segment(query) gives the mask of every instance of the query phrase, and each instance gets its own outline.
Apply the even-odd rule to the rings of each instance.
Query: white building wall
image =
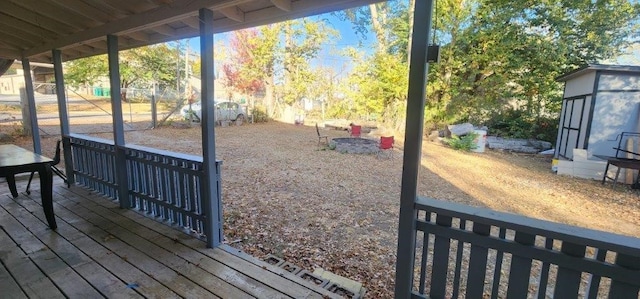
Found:
[[[571,79],[566,82],[565,90],[563,98],[570,98],[576,96],[589,94],[593,94],[593,89],[595,82],[596,72],[592,71],[581,76]]]
[[[600,78],[592,122],[588,148],[590,153],[595,154],[614,156],[616,151],[613,148],[617,146],[618,142],[615,137],[623,132],[640,132],[640,74],[630,75],[603,74]]]

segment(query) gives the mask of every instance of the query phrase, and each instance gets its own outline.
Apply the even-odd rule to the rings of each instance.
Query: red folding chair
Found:
[[[357,137],[357,138],[361,137],[361,126],[359,125],[351,125],[351,129],[350,136],[353,137]]]
[[[379,158],[382,153],[387,153],[387,158],[392,158],[393,156],[393,152],[394,136],[385,137],[383,136],[381,137],[380,138],[379,149],[377,153],[377,157]]]

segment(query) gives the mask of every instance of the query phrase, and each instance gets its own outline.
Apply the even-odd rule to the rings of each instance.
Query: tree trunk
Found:
[[[383,23],[386,19],[386,15],[385,15],[384,11],[379,11],[376,4],[370,4],[369,7],[371,13],[372,25],[373,30],[378,40],[378,52],[382,52],[386,51],[387,47],[387,43],[384,32]]]
[[[274,86],[274,82],[273,75],[271,75],[267,77],[267,81],[265,83],[265,97],[264,101],[267,115],[270,117],[274,117],[275,115],[275,105]]]

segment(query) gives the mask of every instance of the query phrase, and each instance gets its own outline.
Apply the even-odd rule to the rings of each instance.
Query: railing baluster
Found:
[[[587,293],[585,297],[589,299],[596,299],[598,295],[598,290],[601,280],[601,276],[597,275],[591,274],[591,278],[587,287]],[[595,259],[598,261],[605,261],[607,250],[596,248],[595,255]]]
[[[202,208],[201,187],[203,183],[202,158],[188,155],[134,146],[125,145],[123,149],[126,159],[125,164],[129,179],[127,186],[129,190],[128,196],[129,202],[134,203],[134,208],[169,222],[173,225],[178,224],[201,235],[204,233],[204,221],[216,221],[216,225],[221,225],[220,219],[206,219],[208,216],[202,214]],[[113,142],[97,138],[72,134],[68,138],[74,158],[72,162],[77,183],[117,200],[118,195],[116,188],[118,178],[115,169],[115,147]],[[220,198],[211,200],[212,204],[221,204]],[[217,175],[219,175],[219,161],[216,161]]]
[[[539,285],[537,292],[538,292],[538,298],[541,299],[546,298],[548,283],[550,267],[550,263],[547,261],[542,261],[542,267],[540,272]],[[553,250],[553,239],[547,237],[545,240],[545,249],[549,250]]]
[[[446,295],[446,291],[448,267],[450,244],[450,238],[435,235],[434,244],[434,253],[432,270],[431,281],[431,297],[436,298],[444,298]],[[452,222],[452,217],[439,214],[436,217],[436,224],[443,227],[451,228]]]
[[[582,272],[567,268],[568,267],[559,267],[555,287],[554,298],[577,298],[580,285]],[[585,256],[586,247],[583,245],[575,244],[564,240],[561,247],[561,252],[569,256],[581,258]]]
[[[529,278],[531,273],[532,259],[519,256],[517,252],[514,252],[511,261],[509,276],[509,280],[507,293],[507,297],[512,298],[525,298],[528,292],[529,284]],[[535,235],[522,232],[516,232],[515,237],[515,242],[527,246],[535,245]]]
[[[427,232],[423,232],[423,236],[422,249],[420,269],[419,280],[419,285],[418,290],[419,294],[425,294],[425,286],[427,278],[426,271],[427,273],[427,266],[429,243],[430,236]],[[425,222],[430,222],[430,212],[426,211],[424,216]]]
[[[611,286],[609,294],[609,298],[631,298],[637,296],[640,291],[640,287],[637,283],[635,286],[630,284],[613,279],[611,282]],[[621,253],[617,253],[616,257],[615,264],[623,268],[634,270],[640,274],[640,256],[632,256],[625,254]],[[635,279],[640,281],[640,275],[636,275]]]
[[[468,273],[472,274],[474,275],[468,275],[467,280],[466,298],[482,298],[484,294],[484,287],[487,264],[488,252],[488,248],[482,246],[478,246],[472,243]],[[476,234],[483,236],[490,236],[491,226],[483,223],[474,222],[472,231]],[[455,270],[460,272],[460,269]]]
[[[491,298],[493,299],[497,299],[499,294],[499,284],[502,276],[501,274],[503,258],[504,258],[504,252],[501,250],[497,250],[496,255],[496,264],[494,270],[492,289]],[[504,240],[506,236],[506,228],[500,226],[499,233],[499,239]]]
[[[416,218],[416,233],[421,233],[435,240],[432,249],[426,248],[429,255],[425,256],[423,243],[422,263],[416,265],[415,273],[421,273],[419,291],[413,293],[413,297],[448,298],[464,297],[469,298],[578,298],[640,298],[640,239],[592,230],[479,208],[465,206],[455,203],[419,198],[415,205],[417,213],[437,214],[435,224],[427,219]],[[451,260],[453,242],[457,242],[455,263]],[[473,223],[473,233],[466,230],[463,223]],[[452,220],[460,219],[460,226],[451,227]],[[507,276],[502,277],[502,267],[510,269]],[[466,286],[458,287],[466,278]],[[487,275],[493,267],[493,275]],[[465,251],[470,244],[471,250]],[[487,264],[492,261],[496,266]],[[597,249],[592,253],[591,248]]]
[[[458,298],[459,296],[460,283],[461,273],[460,269],[462,268],[462,264],[464,247],[464,241],[458,240],[456,255],[456,260],[455,269],[457,269],[454,274],[452,298]],[[459,226],[461,230],[466,230],[466,220],[460,219]]]

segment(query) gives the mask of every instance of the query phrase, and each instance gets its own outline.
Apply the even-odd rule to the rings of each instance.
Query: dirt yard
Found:
[[[217,157],[223,160],[223,195],[226,241],[257,257],[274,254],[311,271],[319,267],[364,283],[370,298],[391,298],[393,289],[402,162],[401,151],[396,152],[394,159],[378,159],[374,156],[351,155],[318,148],[315,127],[272,123],[215,128]],[[621,187],[614,190],[595,181],[577,179],[555,175],[550,170],[550,160],[534,156],[490,151],[481,154],[457,152],[436,143],[424,142],[418,195],[495,209],[563,223],[640,237],[640,199],[638,192]],[[198,126],[189,128],[166,127],[152,130],[127,132],[126,142],[179,152],[201,155],[201,132]],[[56,136],[43,138],[45,154],[52,155]],[[322,131],[333,138],[348,136],[345,131]],[[30,148],[29,139],[23,138],[15,142]],[[101,134],[105,138],[111,138],[111,134]]]

